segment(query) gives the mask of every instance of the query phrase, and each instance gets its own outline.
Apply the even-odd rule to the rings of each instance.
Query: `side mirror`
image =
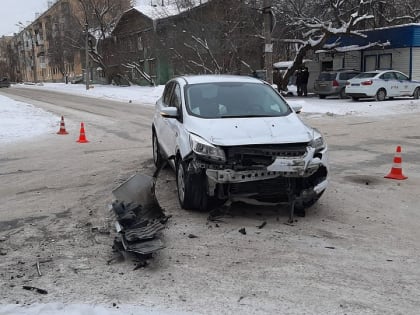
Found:
[[[292,106],[292,107],[296,114],[300,114],[302,110],[302,106],[300,105],[296,105]]]
[[[160,115],[165,118],[178,118],[178,109],[175,107],[166,107],[161,110]]]

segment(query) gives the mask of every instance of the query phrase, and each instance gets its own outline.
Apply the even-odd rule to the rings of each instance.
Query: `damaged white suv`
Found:
[[[327,146],[320,132],[304,124],[282,96],[267,83],[253,77],[222,75],[177,76],[166,84],[162,97],[156,103],[152,129],[153,155],[155,165],[159,167],[167,159],[176,172],[176,179],[179,202],[183,208],[205,210],[221,201],[242,201],[257,204],[289,204],[292,218],[294,212],[304,216],[304,209],[314,204],[319,198],[327,187],[328,163]]]

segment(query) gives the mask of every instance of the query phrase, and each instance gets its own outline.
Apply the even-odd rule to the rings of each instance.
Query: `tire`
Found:
[[[414,91],[413,95],[414,99],[419,99],[420,97],[420,87],[417,87]]]
[[[312,207],[319,199],[323,194],[325,190],[319,194],[309,201],[302,203],[297,204],[295,205],[294,214],[299,217],[305,217],[306,213],[306,209]]]
[[[386,97],[387,94],[385,89],[382,88],[378,90],[375,96],[376,101],[383,101],[387,98]]]
[[[344,87],[342,90],[341,88],[339,95],[340,99],[344,99],[348,98],[345,92],[345,91]]]
[[[326,97],[326,95],[319,95],[320,100],[321,99],[325,99]]]
[[[188,167],[188,163],[183,161],[178,157],[176,164],[176,175],[177,193],[180,206],[184,209],[191,210],[207,211],[209,207],[209,197],[207,194],[207,184],[205,174],[201,172],[197,174],[191,174],[187,171]]]
[[[155,165],[157,168],[161,167],[162,164],[164,159],[161,153],[161,152],[157,136],[155,131],[153,128],[152,135],[152,141],[153,157],[153,161]]]
[[[354,101],[358,101],[359,99],[359,97],[352,97],[353,102]]]

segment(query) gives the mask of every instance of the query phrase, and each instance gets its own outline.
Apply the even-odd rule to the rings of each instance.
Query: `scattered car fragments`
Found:
[[[137,174],[133,176],[114,190],[113,193],[116,199],[112,204],[112,209],[116,216],[116,228],[117,234],[114,240],[114,249],[123,254],[124,252],[132,253],[138,258],[144,261],[152,257],[152,254],[165,247],[158,233],[163,230],[169,217],[164,214],[155,197],[155,185],[156,177],[160,169],[158,169],[153,177],[141,174]]]
[[[48,291],[43,289],[31,286],[24,285],[22,288],[25,290],[31,291],[41,294],[46,295],[44,294],[48,294]]]

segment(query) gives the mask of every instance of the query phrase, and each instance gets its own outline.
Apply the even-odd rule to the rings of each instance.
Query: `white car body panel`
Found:
[[[244,145],[257,144],[309,142],[313,136],[311,130],[302,126],[302,123],[295,113],[292,113],[287,116],[281,117],[236,118],[206,119],[189,116],[187,126],[189,132],[196,134],[213,144],[223,146]],[[296,131],[292,134],[290,130]]]

